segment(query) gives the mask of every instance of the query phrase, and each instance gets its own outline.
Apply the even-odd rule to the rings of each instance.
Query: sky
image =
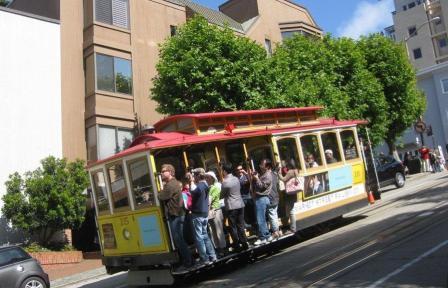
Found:
[[[294,0],[292,1],[307,8],[318,25],[326,33],[330,33],[335,37],[350,37],[356,39],[360,36],[375,32],[381,32],[384,28],[393,24],[391,12],[394,10],[393,0]],[[219,5],[227,1],[224,0],[192,0],[200,4],[217,10]]]

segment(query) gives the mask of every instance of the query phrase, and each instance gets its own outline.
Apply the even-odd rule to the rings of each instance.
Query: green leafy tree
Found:
[[[322,39],[311,39],[300,35],[296,35],[279,46],[270,62],[269,69],[267,69],[268,79],[272,84],[266,88],[271,89],[269,94],[274,96],[267,98],[252,99],[248,104],[249,108],[261,107],[265,108],[318,105],[325,106],[324,115],[335,117],[339,119],[365,119],[369,121],[369,126],[372,131],[372,139],[376,144],[384,137],[387,123],[387,104],[380,84],[371,72],[367,69],[365,60],[355,41],[347,38],[334,39],[327,35]]]
[[[391,154],[396,150],[395,143],[398,137],[402,135],[405,130],[412,125],[425,110],[426,104],[423,93],[417,88],[415,71],[409,61],[403,45],[395,43],[390,39],[378,34],[373,34],[366,37],[362,37],[358,44],[367,62],[367,67],[375,76],[377,80],[381,83],[383,91],[387,101],[387,116],[389,121],[384,139],[388,146]]]
[[[265,64],[266,53],[263,48],[245,37],[237,37],[230,28],[220,28],[214,25],[210,25],[204,18],[198,16],[190,20],[182,27],[178,31],[177,35],[168,39],[161,47],[160,54],[160,59],[156,67],[159,74],[153,79],[154,86],[151,90],[152,99],[158,102],[157,112],[168,114],[190,113],[244,109],[246,101],[255,97],[264,97],[263,70]]]
[[[0,7],[3,6],[7,6],[8,5],[10,1],[8,0],[0,0]]]
[[[50,156],[41,161],[41,167],[31,172],[27,172],[22,176],[17,172],[9,176],[9,180],[5,183],[7,191],[2,199],[4,203],[2,210],[3,215],[16,227],[22,229],[30,235],[39,235],[39,242],[43,245],[48,245],[50,240],[55,232],[63,229],[79,227],[84,220],[86,198],[83,192],[88,187],[88,175],[84,166],[84,161],[79,160],[68,163],[66,159],[60,159]]]

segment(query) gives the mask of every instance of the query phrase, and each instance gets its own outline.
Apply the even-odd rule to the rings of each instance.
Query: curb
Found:
[[[105,267],[101,267],[92,270],[72,275],[52,281],[50,282],[50,286],[53,288],[58,288],[74,284],[100,276],[107,275]]]

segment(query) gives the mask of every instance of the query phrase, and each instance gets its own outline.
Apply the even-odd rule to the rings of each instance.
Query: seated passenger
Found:
[[[311,168],[318,167],[318,165],[316,161],[314,160],[314,156],[312,154],[308,153],[305,158],[306,166],[307,168]]]
[[[333,153],[334,152],[330,149],[327,149],[326,151],[325,149],[325,155],[327,164],[337,163],[336,162],[338,161],[334,158]]]

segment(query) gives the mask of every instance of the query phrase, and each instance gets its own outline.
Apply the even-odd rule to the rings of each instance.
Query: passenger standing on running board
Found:
[[[272,241],[272,237],[269,232],[266,221],[266,212],[270,204],[269,195],[271,191],[273,182],[272,175],[272,163],[270,159],[264,159],[260,162],[259,166],[261,173],[260,177],[257,172],[254,172],[252,176],[254,191],[255,191],[256,205],[256,210],[258,226],[258,235],[259,239],[253,244],[257,246],[269,242],[267,241]]]
[[[198,251],[202,264],[208,265],[217,260],[217,257],[211,241],[208,235],[207,230],[209,207],[209,188],[205,177],[205,170],[202,168],[198,168],[191,170],[194,174],[194,181],[192,178],[190,187],[196,187],[191,191],[192,199],[192,219],[194,231],[196,247]]]
[[[240,188],[240,183],[238,179],[232,173],[232,164],[227,163],[222,166],[222,168],[224,179],[222,184],[221,197],[224,199],[225,207],[228,212],[228,217],[230,225],[230,233],[233,241],[232,246],[233,250],[238,252],[242,249],[246,249],[249,247],[247,241],[245,232],[244,209],[244,203],[241,195]]]
[[[179,252],[183,266],[179,268],[181,270],[192,266],[192,257],[188,247],[184,239],[183,235],[185,215],[183,200],[181,189],[181,183],[175,179],[175,168],[169,164],[163,164],[161,168],[161,177],[165,184],[162,191],[158,195],[159,199],[164,203],[167,211],[169,224],[175,245]]]

